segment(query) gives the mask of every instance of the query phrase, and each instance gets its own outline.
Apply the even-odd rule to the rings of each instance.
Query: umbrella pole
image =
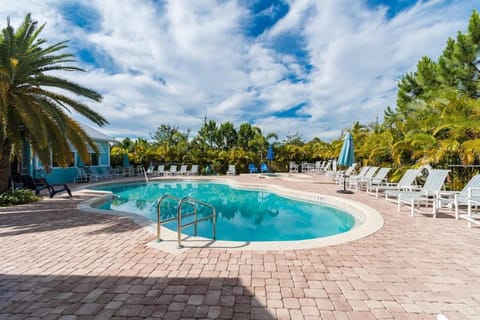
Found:
[[[346,180],[347,176],[344,174],[343,173],[344,183],[344,189],[342,190],[337,190],[337,193],[349,194],[353,194],[354,192],[350,190],[346,190]]]

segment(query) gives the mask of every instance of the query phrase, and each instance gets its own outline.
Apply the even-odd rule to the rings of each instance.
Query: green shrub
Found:
[[[39,201],[41,198],[37,196],[30,190],[19,189],[17,190],[10,190],[4,193],[0,194],[0,206],[8,206],[22,204]]]

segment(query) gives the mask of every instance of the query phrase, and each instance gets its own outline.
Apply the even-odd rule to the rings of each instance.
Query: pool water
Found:
[[[105,185],[97,187],[98,190],[111,191],[119,197],[103,204],[98,208],[108,210],[115,210],[140,214],[155,222],[157,218],[156,205],[159,198],[164,194],[168,194],[181,198],[186,195],[213,205],[216,209],[217,219],[217,240],[244,241],[285,241],[310,239],[324,237],[348,231],[355,225],[355,219],[351,215],[333,207],[287,198],[271,192],[245,189],[238,189],[225,184],[208,182],[192,181],[180,181],[162,181],[139,184],[119,185]],[[161,203],[162,220],[176,216],[176,203],[169,200]],[[198,224],[198,235],[211,239],[212,231],[212,222],[208,220]],[[163,225],[176,232],[176,220]],[[182,230],[183,234],[193,235],[193,226]],[[207,215],[212,213],[205,208],[199,208],[199,215]],[[182,222],[189,222],[188,218]]]

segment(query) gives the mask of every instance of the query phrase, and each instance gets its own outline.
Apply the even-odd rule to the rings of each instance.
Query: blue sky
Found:
[[[386,106],[395,106],[397,82],[404,73],[414,71],[418,60],[425,55],[436,59],[444,48],[447,38],[466,30],[470,15],[478,0],[453,1],[302,0],[269,1],[253,0],[163,0],[122,0],[114,1],[92,0],[77,1],[45,0],[8,0],[0,9],[0,26],[5,27],[7,15],[14,26],[18,26],[25,14],[30,12],[36,21],[47,24],[42,35],[51,42],[69,39],[69,51],[78,57],[78,64],[88,72],[65,75],[70,79],[88,86],[102,93],[105,98],[101,104],[89,104],[108,119],[110,124],[100,130],[113,137],[148,138],[160,124],[176,125],[182,130],[191,129],[194,133],[202,126],[205,116],[218,122],[232,121],[238,128],[240,123],[247,122],[260,127],[265,134],[275,131],[282,140],[286,135],[298,132],[308,139],[315,137],[325,140],[339,138],[343,129],[349,128],[355,120],[365,124],[381,119]],[[74,114],[79,121],[88,122]]]

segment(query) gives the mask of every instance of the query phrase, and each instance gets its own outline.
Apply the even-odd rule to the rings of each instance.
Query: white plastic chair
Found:
[[[181,166],[178,172],[177,171],[177,175],[186,175],[187,173],[187,165],[181,165]]]
[[[235,165],[230,165],[229,164],[228,169],[226,173],[226,175],[236,175]]]
[[[165,174],[165,166],[163,165],[158,165],[157,169],[154,173],[155,176],[161,176]]]
[[[198,165],[194,164],[196,165],[192,165],[190,170],[187,171],[187,175],[198,175]]]
[[[472,192],[480,187],[480,174],[476,174],[478,175],[473,176],[461,191],[440,192],[437,200],[438,202],[438,207],[441,208],[443,203],[449,207],[453,207],[455,211],[455,218],[458,219],[459,215],[460,206],[467,206],[468,204],[469,193],[470,191],[471,197],[480,196],[479,192]]]
[[[385,182],[386,179],[389,172],[390,172],[391,168],[381,167],[375,174],[375,175],[369,178],[362,179],[357,185],[358,188],[359,186],[361,190],[365,189],[365,190],[370,186],[372,187],[376,185],[379,185]]]
[[[427,212],[423,212],[416,208],[418,205],[418,208],[422,202],[427,208],[430,202],[432,202],[432,209],[431,213],[435,219],[436,218],[437,208],[437,201],[438,195],[447,177],[450,170],[434,169],[430,171],[430,172],[424,185],[421,190],[417,191],[400,191],[397,198],[397,211],[400,211],[402,203],[403,204],[409,205],[411,210],[411,216],[413,217],[415,212],[424,213],[429,213]]]
[[[177,165],[171,165],[169,171],[167,171],[167,174],[170,175],[176,175],[177,173]]]
[[[358,188],[361,183],[367,182],[371,180],[371,179],[379,168],[380,167],[368,167],[368,170],[362,175],[364,176],[361,175],[364,171],[363,167],[359,175],[351,177],[351,178],[347,180],[350,186],[351,187],[355,186],[356,191],[358,191]]]
[[[370,194],[375,195],[376,198],[378,198],[379,192],[387,192],[390,190],[396,191],[405,190],[410,190],[410,191],[414,188],[414,184],[417,177],[420,173],[420,169],[408,169],[401,178],[398,183],[384,183],[375,185],[371,185],[367,186],[367,193]]]

